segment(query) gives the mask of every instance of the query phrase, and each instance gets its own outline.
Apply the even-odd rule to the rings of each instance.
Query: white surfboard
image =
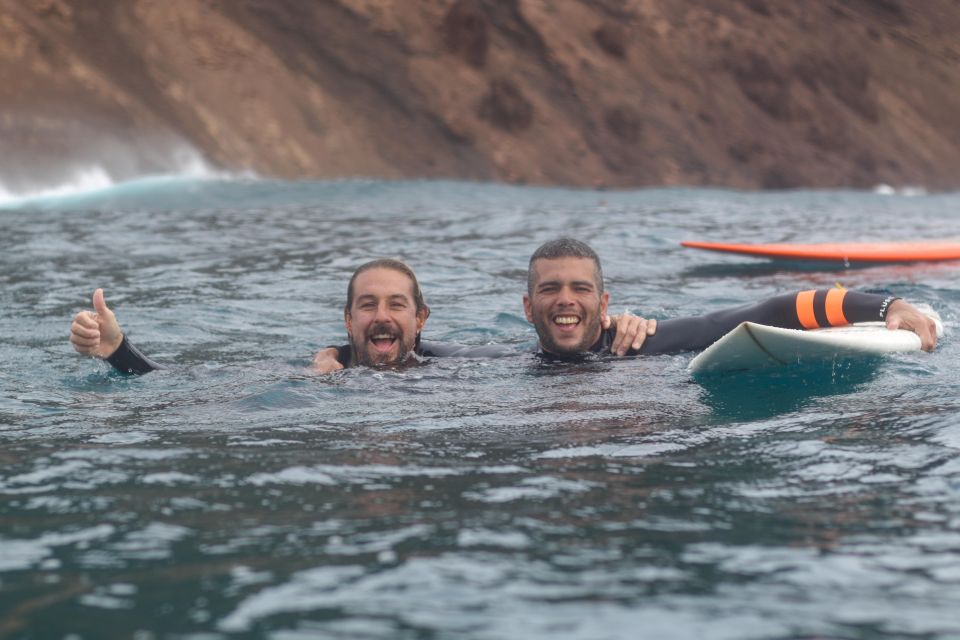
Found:
[[[748,322],[743,322],[694,358],[687,367],[693,373],[717,373],[773,367],[841,358],[869,357],[898,352],[920,351],[921,343],[919,336],[909,330],[889,330],[882,322],[868,322],[842,327],[807,330],[786,329]],[[942,334],[942,326],[938,318],[931,312],[937,325],[938,336]]]

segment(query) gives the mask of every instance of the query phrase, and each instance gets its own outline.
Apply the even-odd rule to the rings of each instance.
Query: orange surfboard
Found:
[[[789,243],[761,244],[744,244],[689,241],[683,241],[682,246],[694,248],[780,260],[799,260],[888,263],[930,261],[960,260],[960,241],[929,241],[797,244]]]

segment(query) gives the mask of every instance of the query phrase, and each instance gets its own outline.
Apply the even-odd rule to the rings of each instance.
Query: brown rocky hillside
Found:
[[[194,148],[215,166],[286,178],[369,177],[439,177],[582,186],[717,185],[750,188],[922,185],[935,189],[960,188],[960,0],[153,0],[0,0],[0,183],[9,187],[50,180],[77,167],[100,164],[118,178],[169,168],[177,148]]]

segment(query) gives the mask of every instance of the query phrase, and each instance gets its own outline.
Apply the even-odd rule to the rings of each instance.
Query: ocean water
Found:
[[[719,190],[586,191],[441,182],[294,182],[154,178],[72,194],[5,201],[0,220],[0,638],[424,638],[690,638],[743,639],[960,637],[960,352],[956,340],[960,295],[960,262],[852,268],[779,264],[681,249],[681,239],[799,242],[960,237],[960,195],[829,192],[747,193]],[[603,257],[612,308],[660,318],[705,312],[792,290],[833,285],[894,293],[938,309],[947,330],[935,354],[899,354],[867,365],[848,362],[697,380],[685,371],[691,354],[548,366],[529,355],[536,340],[520,306],[528,257],[540,243],[563,233],[587,240]],[[517,356],[494,360],[437,359],[402,371],[349,370],[332,376],[313,376],[306,367],[317,348],[343,341],[342,304],[352,268],[377,255],[403,257],[416,268],[433,312],[424,333],[428,339],[516,345]],[[66,339],[71,318],[100,286],[132,341],[170,369],[127,378],[73,352]]]

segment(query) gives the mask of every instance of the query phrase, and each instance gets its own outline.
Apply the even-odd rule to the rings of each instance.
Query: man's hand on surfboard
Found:
[[[103,290],[99,288],[94,291],[92,300],[94,311],[82,311],[76,314],[71,325],[70,342],[76,351],[82,354],[104,359],[113,354],[122,343],[123,335],[114,313],[108,308],[104,299]]]
[[[937,333],[936,324],[934,320],[910,304],[901,299],[892,302],[886,314],[886,325],[890,330],[905,329],[915,332],[921,338],[921,348],[925,351],[931,351],[935,348],[937,341]]]
[[[646,338],[655,334],[657,323],[656,319],[646,319],[627,312],[613,316],[605,316],[601,326],[605,330],[613,326],[616,332],[613,344],[611,346],[611,352],[618,356],[623,356],[630,349],[639,350]]]

